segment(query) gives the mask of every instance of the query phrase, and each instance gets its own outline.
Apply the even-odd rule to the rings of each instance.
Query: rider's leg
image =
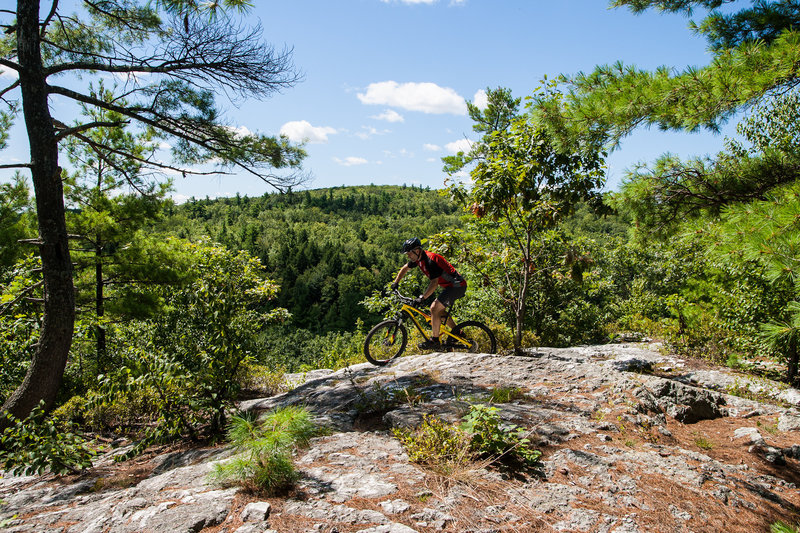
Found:
[[[432,338],[438,338],[440,333],[442,318],[446,309],[444,305],[437,299],[432,302],[430,309],[432,319],[431,323],[432,329]],[[448,326],[452,322],[452,318],[448,318]]]
[[[434,307],[440,310],[438,324],[441,325],[441,317],[447,313],[447,325],[452,329],[456,325],[449,311],[449,309],[453,307],[454,302],[465,295],[466,291],[466,284],[459,287],[448,287],[438,296],[431,306],[432,318],[434,315]],[[435,329],[433,329],[434,333],[438,333],[440,325]],[[432,329],[433,327],[433,319],[432,321]]]

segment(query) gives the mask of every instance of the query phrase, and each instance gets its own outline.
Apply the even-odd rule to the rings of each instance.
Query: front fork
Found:
[[[403,327],[404,321],[404,316],[402,311],[396,314],[395,319],[396,322],[394,330],[391,331],[391,338],[393,344],[399,330]]]

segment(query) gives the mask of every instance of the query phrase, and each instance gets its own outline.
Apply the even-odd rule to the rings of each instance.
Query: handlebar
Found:
[[[398,289],[392,289],[392,292],[394,295],[401,303],[413,306],[417,305],[417,301],[415,298],[411,298],[400,293]]]

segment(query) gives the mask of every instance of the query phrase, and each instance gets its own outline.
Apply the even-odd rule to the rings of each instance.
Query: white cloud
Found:
[[[280,134],[285,135],[293,142],[308,142],[313,144],[328,143],[328,135],[337,133],[337,129],[330,127],[317,127],[313,126],[307,121],[293,121],[285,123],[280,129]]]
[[[238,126],[240,127],[228,127],[227,129],[234,133],[237,137],[244,137],[250,135],[252,135],[252,133],[247,127],[243,126]]]
[[[432,114],[451,114],[462,115],[466,114],[466,104],[463,98],[450,88],[445,88],[429,82],[417,83],[406,83],[400,84],[394,81],[387,81],[369,84],[365,93],[358,93],[357,96],[362,103],[370,105],[387,105],[413,111],[419,111]]]
[[[337,158],[332,158],[335,162],[343,166],[354,166],[366,164],[369,162],[366,159],[358,157],[347,157],[343,159]]]
[[[379,120],[383,120],[394,123],[395,122],[404,122],[404,117],[395,111],[388,108],[385,112],[378,115],[371,116],[370,118]]]
[[[453,174],[452,178],[456,179],[468,186],[474,184],[473,178],[469,172],[465,170],[461,170]]]
[[[387,150],[383,150],[383,154],[386,158],[390,159],[405,158],[415,158],[415,153],[405,148],[401,148],[401,149],[394,151]]]
[[[390,132],[387,130],[379,130],[373,127],[366,126],[362,126],[362,131],[354,134],[357,137],[363,140],[367,140],[369,138],[373,136],[379,135],[383,135]]]
[[[10,157],[0,157],[0,164],[4,164],[15,165],[23,162],[22,161],[22,160],[17,157],[13,156],[8,156]]]
[[[445,145],[446,150],[452,153],[464,152],[468,152],[471,148],[473,144],[473,141],[466,139],[456,141],[452,142]]]
[[[440,151],[441,147],[435,144],[434,144],[427,143],[423,145],[424,150],[429,151]]]
[[[472,103],[481,110],[485,110],[488,106],[488,96],[485,90],[481,89],[476,92],[473,98]]]

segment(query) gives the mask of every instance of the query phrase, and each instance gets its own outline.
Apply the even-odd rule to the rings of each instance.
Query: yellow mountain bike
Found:
[[[404,352],[408,342],[408,331],[405,325],[408,321],[415,326],[423,338],[427,340],[431,318],[429,313],[418,308],[414,299],[407,297],[394,290],[394,298],[403,305],[394,318],[385,320],[374,326],[367,334],[364,345],[364,355],[371,364],[382,366],[397,358]],[[490,328],[478,321],[466,321],[456,325],[452,330],[445,325],[451,312],[449,308],[440,329],[441,351],[457,351],[492,354],[496,352],[496,339]]]

